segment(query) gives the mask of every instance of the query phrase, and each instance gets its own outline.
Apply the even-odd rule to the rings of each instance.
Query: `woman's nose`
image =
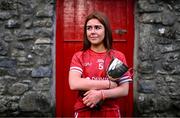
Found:
[[[91,32],[91,33],[95,33],[95,32],[94,28]]]
[[[91,33],[95,33],[96,31],[97,30],[93,27],[91,31]]]

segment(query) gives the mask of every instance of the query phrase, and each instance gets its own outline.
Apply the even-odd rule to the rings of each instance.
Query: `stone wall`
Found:
[[[0,117],[11,116],[54,116],[55,101],[54,83],[55,81],[53,72],[54,54],[53,56],[54,41],[55,7],[54,0],[1,0],[0,3]],[[137,0],[136,3],[135,17],[136,23],[136,32],[135,71],[134,81],[135,105],[135,116],[147,117],[163,117],[167,116],[180,117],[180,39],[180,0]]]
[[[54,27],[54,0],[0,0],[0,117],[5,116],[54,116],[54,97],[53,85],[54,82],[53,77],[53,57],[52,53],[53,49]]]
[[[137,58],[137,62],[135,63],[136,67],[136,75],[134,79],[135,81],[135,115],[143,117],[180,117],[180,56],[180,0],[138,0],[136,6],[136,32],[137,54],[135,54]]]

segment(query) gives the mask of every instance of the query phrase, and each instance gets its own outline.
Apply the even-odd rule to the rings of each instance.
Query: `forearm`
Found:
[[[115,88],[110,89],[102,90],[104,99],[109,98],[115,98],[122,97],[128,95],[129,87],[129,83],[127,83],[129,82],[125,83]]]
[[[71,72],[70,70],[69,77],[69,85],[71,90],[86,90],[101,89],[107,89],[117,87],[117,86],[116,82],[114,82],[107,80],[92,80],[85,78],[81,78],[81,74],[76,72]]]
[[[69,82],[71,90],[84,90],[99,89],[108,89],[109,87],[109,80],[91,80],[84,78],[76,78],[76,80],[75,81],[71,81],[70,84]]]

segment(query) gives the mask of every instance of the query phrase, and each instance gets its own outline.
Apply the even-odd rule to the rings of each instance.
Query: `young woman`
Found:
[[[130,74],[131,73],[127,72],[120,78],[118,82],[114,82],[109,79],[107,75],[107,69],[113,57],[115,57],[122,61],[126,65],[126,60],[124,54],[116,50],[112,49],[112,32],[107,17],[103,13],[97,12],[92,12],[87,18],[85,22],[84,29],[84,35],[83,50],[76,52],[72,58],[69,74],[69,84],[71,90],[78,90],[79,92],[75,106],[75,117],[120,117],[120,113],[118,103],[118,98],[124,96],[128,95],[129,85],[128,81],[131,81]]]

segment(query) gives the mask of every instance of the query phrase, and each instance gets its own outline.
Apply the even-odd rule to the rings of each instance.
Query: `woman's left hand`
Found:
[[[83,99],[83,103],[87,106],[91,108],[93,108],[102,98],[102,94],[100,90],[91,90],[87,91],[84,95],[85,97]]]

